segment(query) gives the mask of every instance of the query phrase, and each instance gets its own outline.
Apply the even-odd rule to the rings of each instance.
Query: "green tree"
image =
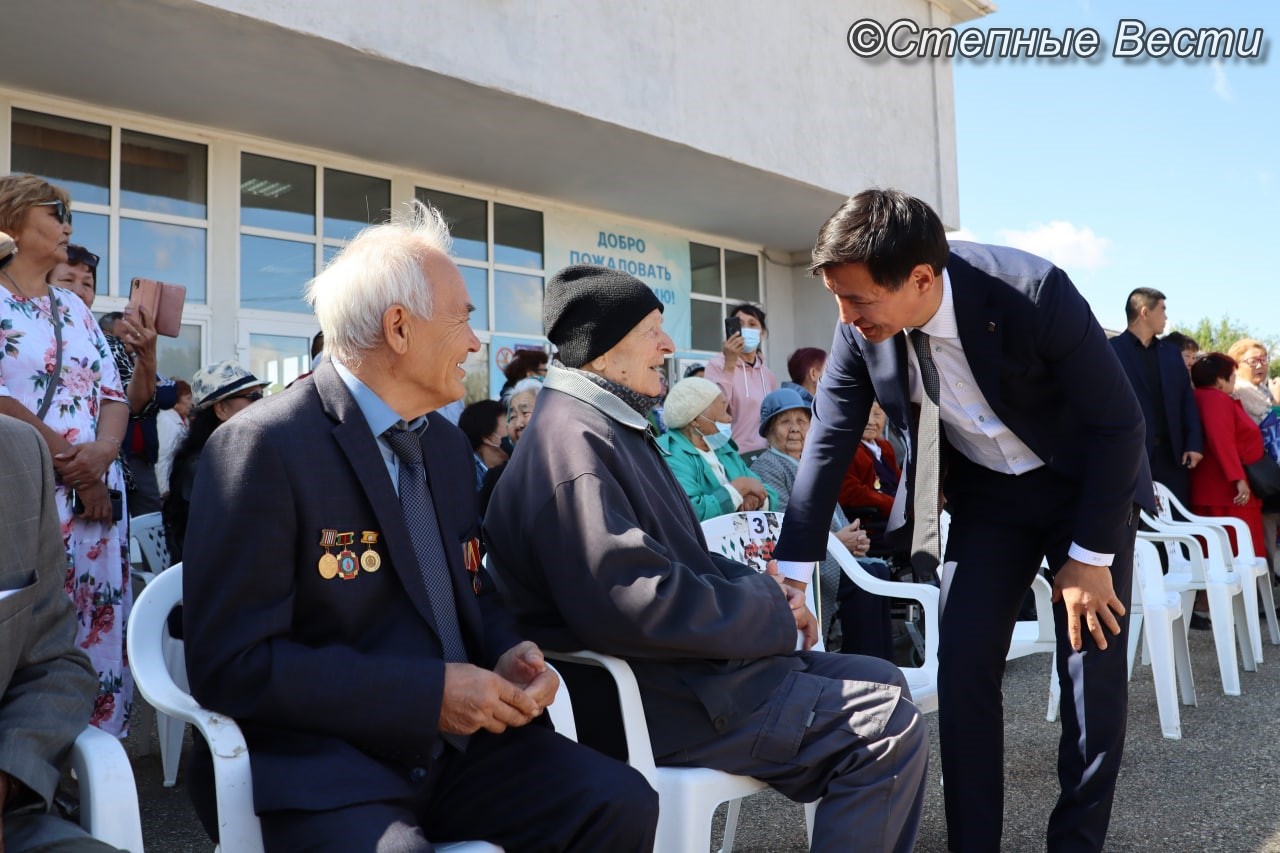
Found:
[[[1280,355],[1280,346],[1275,339],[1252,333],[1245,324],[1235,321],[1225,315],[1215,322],[1208,318],[1202,318],[1195,326],[1175,329],[1198,341],[1202,352],[1226,352],[1233,343],[1242,338],[1254,338],[1264,345],[1271,354]],[[1273,378],[1280,374],[1280,359],[1273,358],[1269,370],[1269,376]]]

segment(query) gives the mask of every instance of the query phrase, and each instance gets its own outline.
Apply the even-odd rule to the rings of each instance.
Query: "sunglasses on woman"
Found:
[[[33,206],[52,206],[54,214],[59,224],[68,225],[72,223],[72,214],[63,201],[59,200],[56,200],[47,202],[37,203]]]

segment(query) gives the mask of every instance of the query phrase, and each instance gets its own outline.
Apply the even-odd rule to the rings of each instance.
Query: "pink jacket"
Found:
[[[725,374],[723,353],[714,357],[706,364],[705,378],[719,386],[726,399],[732,420],[732,436],[741,454],[766,449],[769,443],[759,434],[761,404],[764,397],[779,387],[779,383],[772,371],[765,364],[762,356],[758,352],[755,365],[748,365],[740,359],[732,374]]]

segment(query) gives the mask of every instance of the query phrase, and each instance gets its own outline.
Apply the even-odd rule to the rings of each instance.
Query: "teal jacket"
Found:
[[[690,499],[700,522],[737,511],[728,489],[721,485],[703,456],[680,430],[671,430],[656,440],[674,475]],[[736,443],[731,442],[715,452],[730,481],[744,476],[760,479],[750,469],[738,453]],[[777,510],[780,505],[777,493],[770,486],[764,486],[769,498],[769,509]]]

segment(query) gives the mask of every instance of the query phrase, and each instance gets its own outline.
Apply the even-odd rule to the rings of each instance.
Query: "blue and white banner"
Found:
[[[664,328],[674,341],[677,350],[689,349],[691,330],[691,284],[689,240],[676,234],[563,211],[546,211],[544,215],[545,243],[545,267],[548,279],[564,266],[586,263],[622,270],[641,280],[653,290],[663,304]]]

